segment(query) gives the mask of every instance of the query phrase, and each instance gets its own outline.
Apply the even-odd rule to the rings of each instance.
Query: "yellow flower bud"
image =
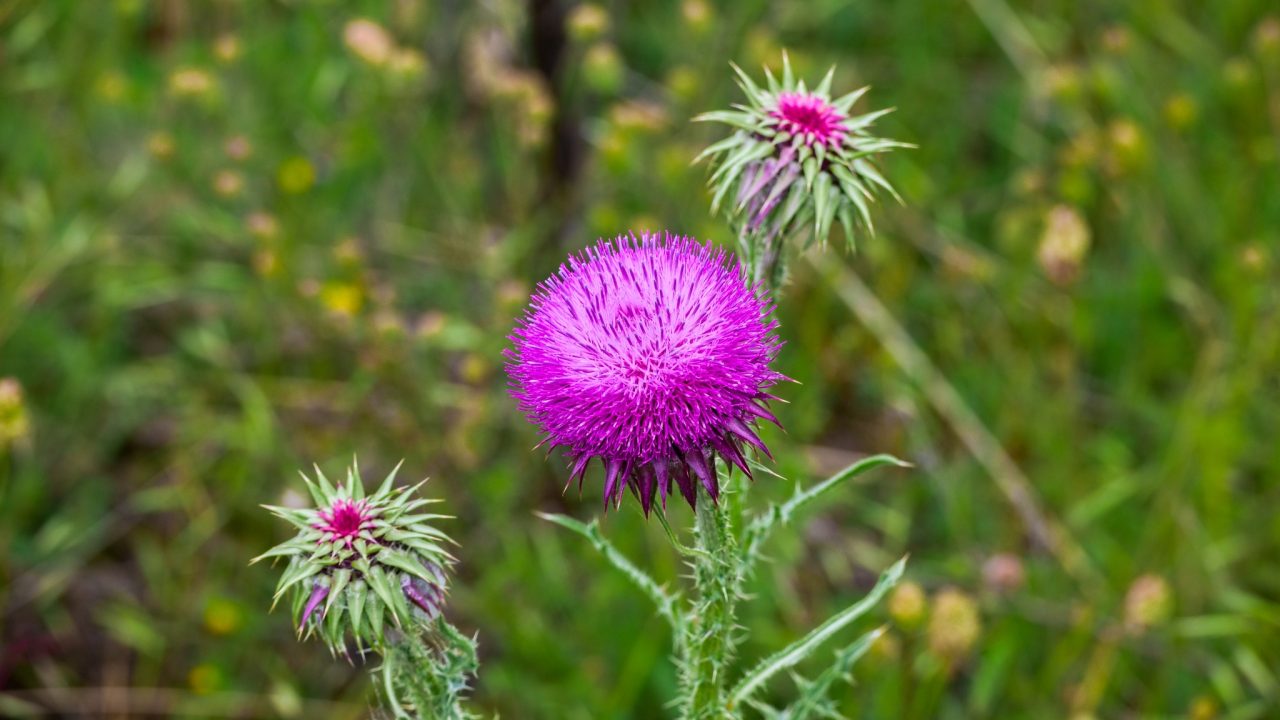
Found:
[[[971,651],[979,638],[981,631],[981,624],[977,606],[973,599],[958,589],[949,588],[943,590],[936,595],[928,628],[928,641],[931,651],[949,664],[954,664],[964,659]]]
[[[909,581],[904,581],[897,586],[891,594],[887,605],[890,616],[903,630],[910,630],[919,626],[923,620],[928,610],[926,596],[922,588],[916,583]]]

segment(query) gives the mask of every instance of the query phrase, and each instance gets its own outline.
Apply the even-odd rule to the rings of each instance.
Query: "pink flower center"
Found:
[[[326,534],[329,541],[338,540],[344,540],[349,544],[362,530],[373,529],[373,515],[363,501],[356,501],[341,499],[334,502],[330,508],[320,511],[321,523],[316,527]]]
[[[807,145],[820,144],[827,146],[833,146],[841,140],[846,132],[842,124],[847,117],[821,98],[815,95],[796,93],[783,93],[778,96],[777,106],[769,112],[770,116],[776,119],[778,128],[797,137],[802,137]]]

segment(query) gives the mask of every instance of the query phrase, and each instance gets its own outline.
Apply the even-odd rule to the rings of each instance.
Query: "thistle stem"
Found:
[[[700,553],[693,558],[695,601],[684,632],[681,685],[682,708],[681,717],[687,720],[718,720],[737,717],[727,703],[728,672],[735,648],[734,631],[740,569],[735,539],[728,516],[728,503],[713,503],[704,498],[697,506],[695,532],[696,546]]]

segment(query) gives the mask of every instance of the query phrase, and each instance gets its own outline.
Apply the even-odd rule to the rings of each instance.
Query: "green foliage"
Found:
[[[745,707],[769,708],[754,697],[774,674],[795,667],[845,627],[863,617],[902,578],[906,558],[887,569],[865,598],[832,616],[798,640],[762,660],[732,686],[739,632],[736,622],[739,603],[744,599],[743,585],[761,559],[761,546],[774,526],[790,522],[800,510],[838,485],[884,465],[907,466],[901,460],[885,455],[865,458],[805,491],[798,486],[791,500],[780,506],[775,505],[753,519],[735,516],[735,512],[751,513],[739,496],[746,491],[726,465],[717,468],[725,495],[717,505],[702,497],[696,508],[693,549],[686,547],[673,535],[673,547],[686,556],[692,571],[689,596],[666,590],[624,556],[600,533],[598,521],[585,524],[561,515],[542,514],[543,518],[585,537],[602,556],[650,598],[659,614],[670,623],[680,681],[677,702],[681,719],[699,720],[741,717]],[[837,654],[834,663],[813,682],[797,679],[800,693],[785,717],[806,717],[812,713],[831,712],[829,694],[836,678],[844,677],[881,631],[875,629]]]
[[[452,625],[441,619],[400,639],[389,648],[379,669],[374,671],[378,679],[375,684],[382,698],[385,711],[395,720],[467,720],[478,716],[468,711],[463,703],[478,669],[478,662],[475,641],[458,632]]]

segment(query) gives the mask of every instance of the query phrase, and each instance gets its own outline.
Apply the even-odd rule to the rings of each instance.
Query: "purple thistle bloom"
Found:
[[[777,120],[777,130],[802,138],[807,145],[821,144],[830,148],[839,144],[846,133],[843,122],[849,117],[820,96],[812,93],[794,92],[784,92],[777,96],[776,105],[768,111],[768,115]]]
[[[768,455],[768,449],[751,428],[758,419],[778,422],[767,408],[768,388],[785,377],[769,368],[779,349],[772,303],[759,287],[751,287],[732,255],[690,238],[648,233],[601,242],[562,265],[559,272],[540,285],[510,338],[515,348],[507,352],[513,396],[527,416],[545,434],[544,445],[565,447],[571,462],[570,480],[582,481],[591,459],[600,458],[605,470],[604,500],[619,505],[625,488],[631,488],[648,514],[656,496],[665,504],[674,482],[690,505],[695,506],[699,481],[714,502],[720,492],[714,462],[715,454],[750,475],[743,444]]]

